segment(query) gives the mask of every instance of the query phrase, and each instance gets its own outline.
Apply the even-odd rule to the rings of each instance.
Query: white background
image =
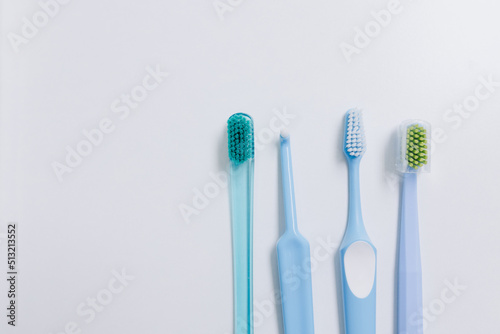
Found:
[[[500,86],[463,120],[445,122],[446,111],[472,97],[482,77],[500,81],[499,2],[492,0],[401,0],[400,10],[374,39],[348,62],[340,50],[341,42],[353,44],[356,27],[362,29],[373,20],[371,12],[387,8],[388,1],[241,1],[220,17],[210,1],[90,1],[72,0],[16,52],[7,36],[20,35],[24,17],[31,19],[41,9],[37,1],[2,1],[1,33],[0,206],[1,268],[5,268],[5,231],[8,221],[19,223],[18,328],[6,326],[7,281],[0,280],[1,333],[62,333],[68,323],[75,322],[83,333],[232,333],[232,279],[230,227],[227,188],[223,188],[197,213],[184,220],[179,208],[192,205],[195,194],[213,181],[210,174],[224,171],[227,165],[225,122],[232,113],[243,111],[253,115],[261,148],[256,151],[255,201],[254,296],[257,303],[268,306],[278,286],[275,246],[280,233],[278,134],[269,139],[269,129],[276,112],[292,114],[288,127],[291,132],[299,228],[315,250],[321,238],[339,244],[346,226],[347,171],[340,144],[344,111],[356,106],[364,109],[368,148],[361,166],[363,212],[367,230],[378,249],[378,334],[394,333],[395,264],[399,195],[398,181],[393,172],[394,133],[399,123],[408,118],[426,119],[441,131],[432,159],[432,173],[419,177],[419,196],[425,308],[430,308],[426,333],[498,333],[500,304],[498,257],[500,253],[499,166]],[[337,274],[333,254],[317,263],[313,276],[316,333],[340,333]],[[85,138],[81,131],[95,128],[104,117],[112,120],[116,129],[59,183],[52,166],[54,161],[64,163],[67,146],[74,147]],[[109,109],[112,102],[141,83],[149,66],[171,73],[124,121]],[[104,295],[115,269],[136,277],[89,323],[75,309],[89,298]],[[283,333],[279,305],[255,312],[267,313],[254,331],[259,334]],[[467,288],[440,310],[447,283],[456,281]]]

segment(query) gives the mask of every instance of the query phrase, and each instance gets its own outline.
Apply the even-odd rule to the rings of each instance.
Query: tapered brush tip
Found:
[[[289,133],[288,129],[284,128],[282,130],[281,128],[280,134],[281,138],[286,139],[290,137],[290,133]]]

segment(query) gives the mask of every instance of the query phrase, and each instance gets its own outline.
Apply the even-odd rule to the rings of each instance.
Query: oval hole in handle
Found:
[[[376,260],[374,251],[371,245],[362,241],[357,241],[348,248],[344,256],[345,274],[349,287],[354,295],[358,298],[362,299],[367,297],[371,292],[375,279]]]

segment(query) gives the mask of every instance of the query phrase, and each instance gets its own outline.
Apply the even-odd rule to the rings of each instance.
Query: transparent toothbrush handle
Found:
[[[253,159],[242,164],[231,166],[231,208],[233,252],[234,292],[234,334],[253,334]]]

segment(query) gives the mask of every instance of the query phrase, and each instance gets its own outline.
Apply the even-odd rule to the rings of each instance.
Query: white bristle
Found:
[[[362,115],[361,111],[357,109],[352,109],[347,114],[345,147],[347,154],[353,157],[357,157],[361,156],[364,152],[366,148]]]
[[[280,135],[283,138],[287,138],[291,135],[290,134],[287,128],[283,128],[282,130],[281,128]]]

